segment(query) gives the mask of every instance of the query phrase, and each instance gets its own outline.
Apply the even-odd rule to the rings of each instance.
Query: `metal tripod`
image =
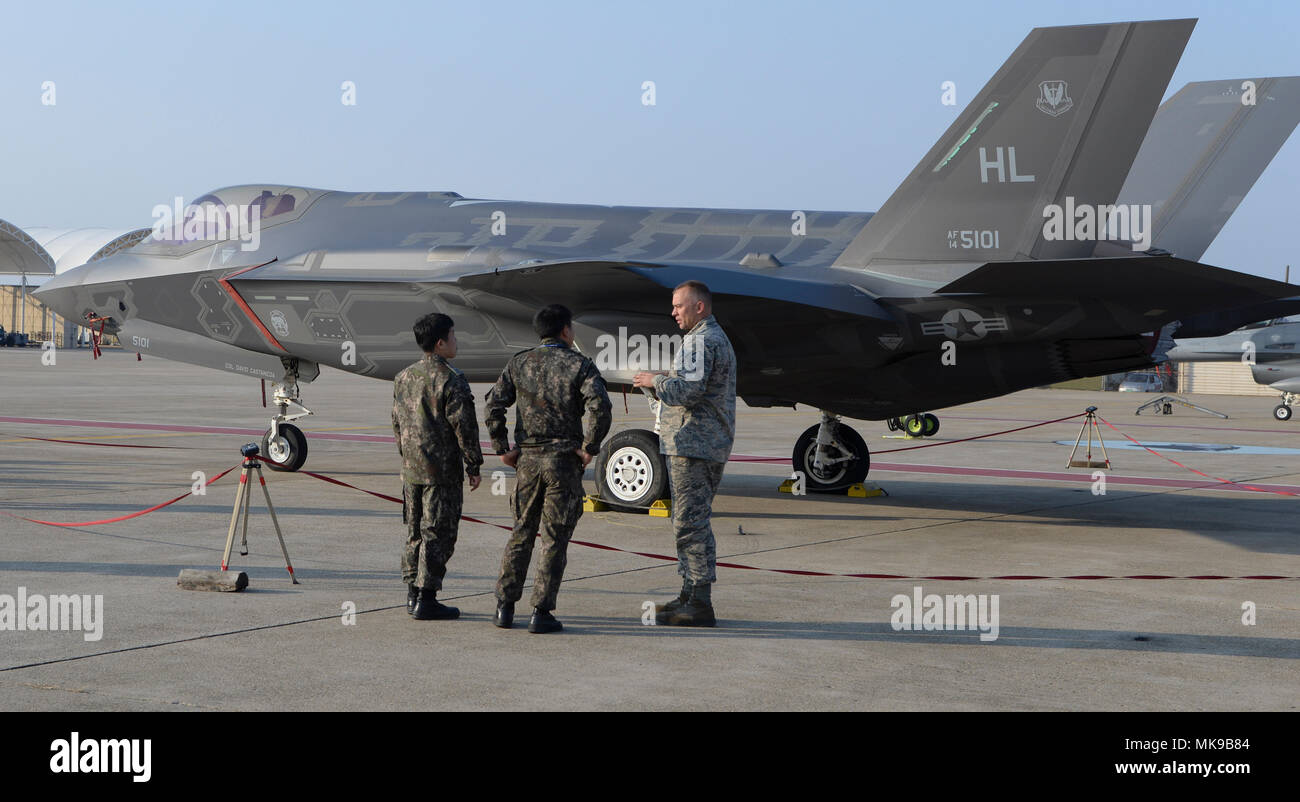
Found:
[[[221,564],[221,570],[228,570],[236,529],[242,515],[243,522],[242,527],[241,556],[248,555],[247,538],[250,501],[249,480],[250,472],[256,472],[277,537],[293,584],[300,584],[296,578],[274,508],[262,474],[260,460],[256,455],[257,449],[253,445],[251,453],[247,450],[251,447],[246,446],[244,452],[245,457],[242,467],[229,529]]]
[[[1067,467],[1100,468],[1110,469],[1110,462],[1108,458],[1097,420],[1096,413],[1097,407],[1091,406],[1086,409],[1085,420],[1070,455]],[[1086,431],[1088,437],[1085,458],[1076,460],[1075,456]],[[1102,460],[1094,459],[1092,449],[1094,430],[1096,434],[1096,440],[1101,450]]]

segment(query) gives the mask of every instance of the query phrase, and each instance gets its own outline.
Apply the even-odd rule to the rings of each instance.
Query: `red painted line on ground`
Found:
[[[1076,473],[879,462],[872,462],[872,471],[992,477],[1000,478],[1091,483],[1091,472]],[[39,425],[213,434],[233,434],[260,437],[264,432],[260,430],[228,427],[38,418],[0,416],[0,422]],[[1253,492],[1244,487],[1219,482],[1107,474],[1107,483],[1123,485],[1163,487],[1186,489],[1208,489],[1243,492]],[[393,444],[393,436],[310,432],[311,439]],[[732,454],[729,462],[788,465],[790,458],[759,455]],[[1259,489],[1285,494],[1300,493],[1300,485],[1255,484]],[[481,446],[491,449],[491,441],[480,441]]]
[[[1024,575],[976,576],[947,574],[918,576],[868,573],[845,573],[763,567],[738,563],[719,561],[717,567],[799,576],[929,581],[1015,580],[1020,581],[1068,580],[1298,580],[1300,577],[1280,575],[1259,575],[1233,576],[1204,574],[1184,576],[1154,574],[1134,575],[1078,575],[1070,576]],[[166,507],[192,495],[187,493],[170,500],[143,510],[109,519],[80,523],[53,522],[27,518],[7,512],[3,514],[33,523],[56,527],[82,527],[119,522],[142,516]],[[676,558],[670,555],[638,551],[592,542],[573,539],[570,543],[595,549],[623,553],[668,562],[677,562]],[[322,474],[303,471],[306,475],[331,484],[356,490],[394,503],[403,503],[401,499],[365,489]],[[462,515],[461,520],[481,524],[512,532],[512,527]],[[237,464],[207,481],[204,485],[211,485],[235,469]],[[247,477],[241,472],[240,482],[245,484]],[[288,566],[289,573],[293,575],[292,567]],[[259,479],[265,483],[259,472]]]
[[[0,416],[0,423],[9,423],[87,428],[102,428],[147,431],[156,431],[207,434],[231,434],[261,437],[265,430],[227,427],[110,421],[75,420],[69,419],[49,419]],[[309,432],[312,439],[360,442],[393,443],[392,435],[369,435],[320,432]]]
[[[1127,425],[1134,427],[1184,429],[1211,431],[1235,431],[1274,434],[1295,434],[1282,429],[1264,429],[1237,427],[1223,427],[1187,424],[1133,423]],[[942,415],[941,419],[1002,422],[1030,422],[1030,419],[949,415]]]

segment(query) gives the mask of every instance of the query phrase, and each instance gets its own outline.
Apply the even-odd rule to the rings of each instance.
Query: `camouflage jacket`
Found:
[[[476,476],[483,461],[478,438],[479,433],[472,393],[464,376],[440,356],[426,354],[422,360],[402,370],[394,380],[393,426],[399,453],[403,459],[402,480],[409,485],[462,484],[464,474]]]
[[[659,418],[661,452],[668,455],[698,458],[725,463],[730,455],[735,433],[736,359],[730,340],[711,314],[697,323],[684,337],[672,370],[668,374],[655,376],[654,389],[661,404]]]
[[[493,388],[488,394],[485,418],[493,446],[498,454],[510,450],[505,409],[516,403],[515,443],[522,448],[543,448],[556,451],[571,451],[581,447],[594,456],[611,425],[611,406],[602,376],[593,362],[556,338],[547,338],[538,346],[518,353],[512,357]],[[588,414],[585,431],[582,422],[584,409]]]

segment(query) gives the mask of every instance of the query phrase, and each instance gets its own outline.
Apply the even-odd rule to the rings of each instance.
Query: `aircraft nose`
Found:
[[[33,296],[48,308],[52,309],[57,314],[66,318],[72,318],[77,316],[69,311],[69,303],[71,299],[70,283],[68,279],[70,271],[52,278],[32,292]]]
[[[84,265],[64,272],[51,278],[33,293],[34,297],[57,314],[69,320],[82,320],[90,307],[86,286],[93,282],[92,278],[94,265]]]

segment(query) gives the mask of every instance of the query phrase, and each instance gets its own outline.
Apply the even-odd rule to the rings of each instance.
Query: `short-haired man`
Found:
[[[711,506],[734,441],[735,427],[736,359],[732,345],[713,315],[711,294],[706,284],[690,280],[674,288],[671,311],[680,328],[687,332],[672,370],[666,374],[643,372],[634,377],[634,386],[653,389],[660,403],[660,450],[667,456],[672,503],[672,519],[683,586],[677,598],[657,608],[656,623],[683,626],[716,626],[716,620],[711,600],[711,586],[716,580],[716,543],[710,524]]]
[[[460,609],[441,604],[436,599],[456,543],[463,499],[463,477],[467,475],[472,492],[480,485],[481,452],[473,397],[466,378],[449,363],[458,354],[453,320],[445,314],[432,313],[417,320],[413,328],[415,338],[425,357],[401,371],[394,380],[393,428],[403,463],[403,517],[409,531],[401,559],[402,577],[408,588],[407,609],[417,620],[442,620],[458,618]]]
[[[558,304],[542,308],[534,317],[533,326],[541,345],[515,354],[488,395],[485,417],[494,449],[506,465],[516,469],[516,486],[512,504],[516,523],[504,552],[496,594],[498,602],[494,625],[503,628],[512,627],[515,603],[520,599],[539,525],[542,542],[532,600],[534,610],[528,628],[531,633],[558,632],[563,627],[553,614],[567,559],[567,546],[582,511],[583,489],[582,474],[611,426],[611,406],[601,374],[593,362],[573,349],[574,337],[570,310]],[[509,448],[505,409],[516,404],[515,448]],[[588,416],[585,431],[582,423],[584,408]]]

